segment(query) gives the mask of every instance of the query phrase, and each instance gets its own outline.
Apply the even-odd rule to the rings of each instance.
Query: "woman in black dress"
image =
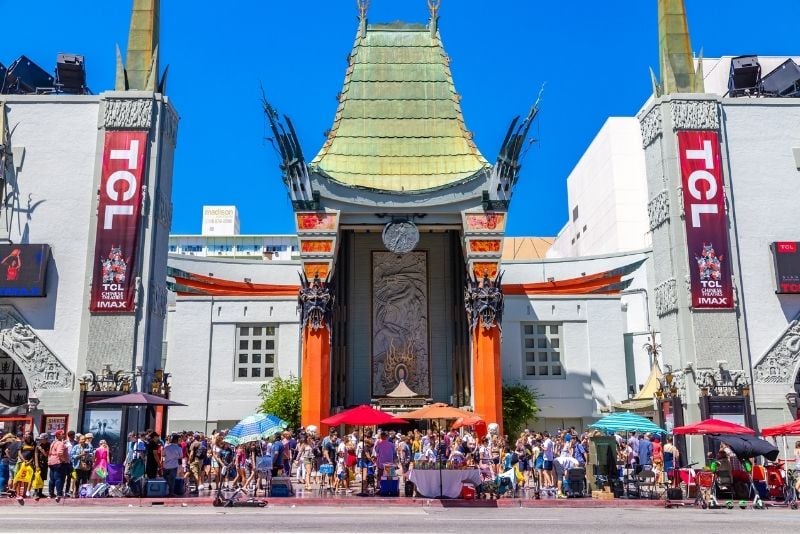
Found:
[[[149,438],[147,444],[146,475],[148,479],[158,478],[161,467],[160,463],[161,455],[161,443],[159,439],[159,435],[154,431],[149,434]]]

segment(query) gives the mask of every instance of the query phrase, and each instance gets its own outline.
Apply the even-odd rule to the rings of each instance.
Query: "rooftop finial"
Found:
[[[438,29],[438,11],[442,0],[428,0],[428,5],[430,13],[431,20],[430,21],[430,27],[431,35],[435,36]]]
[[[367,13],[369,6],[370,0],[356,0],[357,6],[359,13],[359,36],[363,38],[366,32],[367,17]]]
[[[124,69],[120,69],[122,59],[118,55],[118,63],[115,88],[119,90],[140,90],[155,91],[164,89],[158,87],[159,64],[158,56],[160,0],[133,0],[130,28]]]
[[[696,71],[694,66],[684,0],[658,0],[659,56],[661,83],[653,88],[656,96],[673,93],[704,93],[702,66],[702,58]]]

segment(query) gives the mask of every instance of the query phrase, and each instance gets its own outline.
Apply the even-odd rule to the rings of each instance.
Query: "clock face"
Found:
[[[410,221],[401,221],[387,224],[382,232],[383,243],[389,251],[399,254],[404,254],[412,251],[418,243],[419,239],[419,232],[416,226]]]

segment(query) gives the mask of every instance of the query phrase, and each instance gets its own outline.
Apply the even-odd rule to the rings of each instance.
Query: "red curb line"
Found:
[[[664,500],[630,500],[626,499],[596,500],[587,498],[555,500],[513,499],[480,500],[408,498],[352,497],[338,498],[266,498],[269,507],[319,506],[367,507],[409,507],[460,508],[643,508],[665,507]],[[58,503],[50,499],[43,499],[37,502],[30,498],[25,500],[26,505],[32,508],[65,506],[69,507],[96,506],[155,507],[212,506],[213,497],[195,497],[193,498],[142,498],[91,498],[65,499]],[[0,499],[0,506],[20,506],[15,499]]]

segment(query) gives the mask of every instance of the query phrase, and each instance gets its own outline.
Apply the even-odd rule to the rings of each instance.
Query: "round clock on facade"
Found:
[[[419,242],[419,231],[414,223],[406,220],[389,223],[385,227],[382,234],[383,243],[389,251],[399,254],[404,254],[413,250]]]

